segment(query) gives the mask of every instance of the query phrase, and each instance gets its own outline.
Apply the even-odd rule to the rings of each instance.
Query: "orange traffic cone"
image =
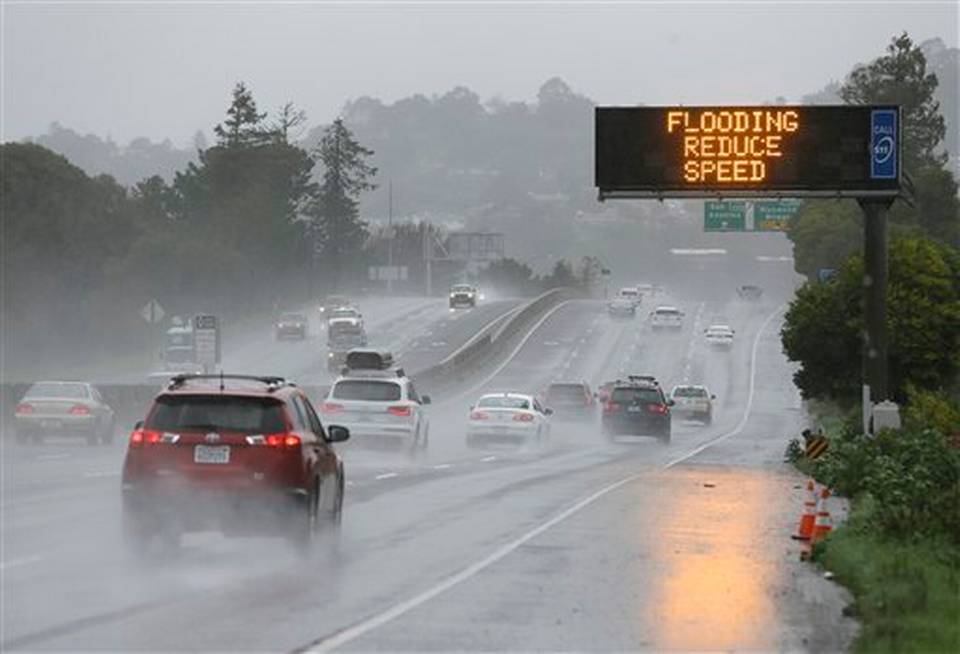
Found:
[[[797,529],[797,533],[792,536],[793,539],[800,540],[810,540],[814,528],[817,505],[817,497],[813,480],[808,480],[806,487],[808,492],[808,496],[804,503],[804,511],[802,515]]]
[[[827,502],[830,495],[829,489],[824,487],[821,493],[816,516],[810,540],[811,544],[817,543],[825,538],[832,529],[832,519],[827,506]]]

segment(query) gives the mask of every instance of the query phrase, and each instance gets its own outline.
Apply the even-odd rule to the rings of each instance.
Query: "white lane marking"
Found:
[[[6,570],[12,568],[35,563],[43,560],[43,557],[39,555],[35,555],[31,556],[18,559],[13,559],[0,562],[0,570]]]
[[[755,390],[757,359],[757,350],[762,336],[766,328],[773,318],[779,314],[785,308],[785,304],[780,306],[769,315],[760,326],[754,339],[751,350],[748,394],[746,406],[740,420],[733,430],[708,441],[682,456],[664,465],[665,470],[696,455],[710,447],[722,441],[741,433],[747,424],[753,405]]]
[[[92,472],[86,472],[81,475],[85,478],[96,478],[113,477],[120,476],[121,473],[118,471],[94,471]]]
[[[526,543],[577,513],[597,500],[615,490],[642,477],[645,473],[637,473],[607,486],[587,497],[514,540],[502,546],[491,554],[443,580],[434,586],[407,600],[395,604],[386,610],[376,615],[328,637],[319,639],[296,652],[325,652],[346,644],[390,622],[438,596],[453,587],[469,579],[486,568],[502,559]]]
[[[356,484],[356,482],[352,481],[346,481],[346,486],[355,486]]]
[[[389,473],[385,473],[375,476],[376,481],[377,480],[382,480],[391,478],[399,476],[398,475],[398,473],[394,472],[387,472]]]
[[[452,464],[439,464],[432,466],[432,469],[437,470],[441,470],[448,469],[452,467]]]
[[[496,461],[498,457],[494,456],[489,456],[484,458],[483,459],[482,457],[481,462],[489,462]]]
[[[299,652],[325,652],[349,643],[411,611],[477,574],[505,557],[526,543],[564,521],[613,491],[644,477],[648,473],[635,473],[610,484],[581,500],[513,541],[509,542],[482,559],[447,577],[430,588],[371,617],[330,636],[318,639],[294,651]],[[663,468],[667,469],[720,441],[741,432],[750,416],[755,388],[756,352],[761,337],[767,325],[783,309],[782,305],[763,322],[756,335],[751,353],[750,381],[747,405],[742,418],[733,431],[710,441],[684,456],[667,463]],[[487,457],[483,462],[496,457]]]
[[[38,455],[36,458],[37,461],[48,461],[65,459],[69,457],[69,454],[65,453],[59,454],[50,454]]]

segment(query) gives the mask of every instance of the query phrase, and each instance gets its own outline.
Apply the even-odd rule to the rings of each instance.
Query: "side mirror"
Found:
[[[421,398],[421,403],[424,405],[430,405],[432,402],[431,397],[428,395],[422,395]]]
[[[552,415],[554,413],[552,408],[545,408],[544,410],[544,414],[550,416],[548,415]]]
[[[142,429],[144,425],[144,421],[142,420],[138,420],[134,425],[133,429],[134,431]]]
[[[327,427],[327,441],[331,443],[348,441],[350,435],[349,430],[345,427],[336,425],[332,425]]]
[[[710,398],[711,400],[715,400],[716,399],[716,395],[711,395]]]
[[[667,405],[670,406],[675,406],[676,402],[672,399],[668,399],[667,401]]]

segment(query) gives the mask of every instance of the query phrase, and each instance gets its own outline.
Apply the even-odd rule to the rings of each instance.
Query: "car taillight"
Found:
[[[163,441],[163,437],[160,432],[151,430],[141,430],[136,430],[131,433],[129,442],[131,446],[141,446],[147,444],[156,444]]]
[[[604,411],[607,413],[611,413],[619,411],[622,407],[617,403],[611,402],[607,402],[604,406]]]
[[[473,411],[470,415],[470,420],[485,420],[489,418],[488,414],[484,412],[480,411]]]
[[[396,406],[391,406],[387,409],[389,413],[395,416],[402,417],[410,417],[413,411],[411,406],[398,405]]]
[[[91,411],[89,407],[81,404],[76,404],[69,410],[69,414],[77,416],[90,415]]]
[[[331,402],[324,402],[321,406],[321,411],[324,413],[338,413],[343,411],[344,409],[343,405]]]
[[[298,435],[289,433],[280,433],[276,434],[272,434],[265,437],[266,445],[272,447],[298,447],[301,443],[301,439]]]
[[[652,404],[647,407],[650,412],[655,413],[661,415],[665,415],[668,411],[668,406],[661,404]]]
[[[514,414],[513,421],[526,422],[531,422],[534,420],[534,416],[531,414],[521,413]]]
[[[16,408],[15,413],[19,415],[26,415],[33,414],[35,411],[34,407],[28,403],[20,403]]]

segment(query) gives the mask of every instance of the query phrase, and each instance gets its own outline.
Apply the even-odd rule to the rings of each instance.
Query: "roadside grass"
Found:
[[[854,644],[854,652],[960,652],[960,548],[945,540],[894,540],[877,535],[874,525],[876,503],[867,495],[854,503],[848,521],[815,549],[814,559],[836,575],[836,580],[850,589],[856,599],[850,611],[861,622],[862,628]]]

